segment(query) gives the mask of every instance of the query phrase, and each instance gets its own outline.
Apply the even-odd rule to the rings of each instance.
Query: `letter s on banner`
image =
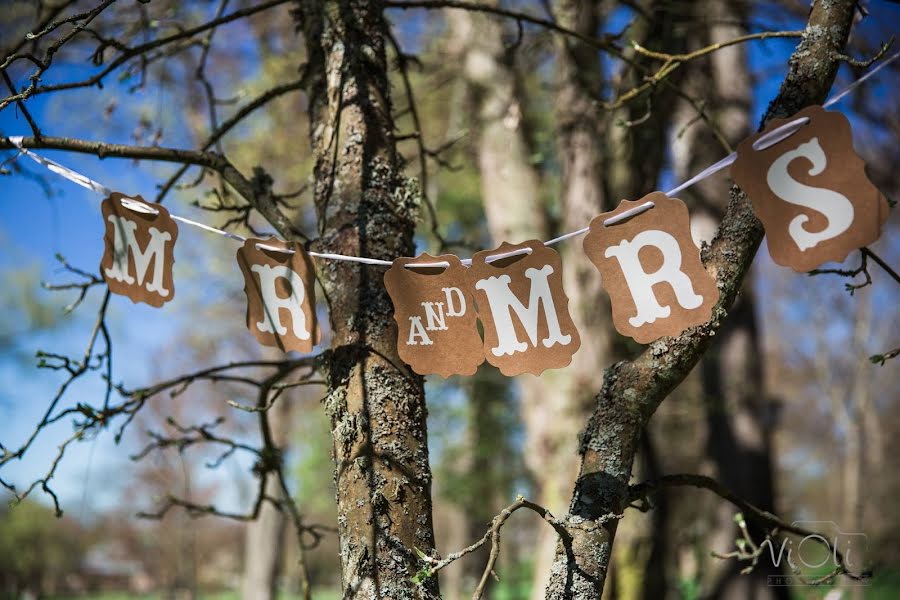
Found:
[[[631,337],[640,343],[649,343],[661,337],[677,335],[689,327],[702,324],[710,319],[712,309],[719,297],[716,281],[706,272],[700,260],[699,250],[692,241],[688,211],[683,202],[659,192],[654,192],[637,201],[622,201],[616,209],[593,219],[583,245],[585,253],[600,272],[603,286],[611,300],[614,324],[619,333]],[[653,208],[607,226],[603,223],[648,202],[653,202]]]
[[[547,369],[566,367],[580,346],[580,336],[568,311],[568,300],[562,286],[561,260],[558,254],[536,239],[515,245],[504,243],[495,250],[477,252],[472,259],[472,264],[467,275],[478,305],[478,315],[484,327],[484,351],[487,361],[498,368],[504,375],[511,376],[527,372],[538,375]],[[526,249],[531,252],[491,262],[486,262],[489,256]]]
[[[854,150],[850,123],[844,115],[811,105],[789,119],[773,120],[764,132],[747,138],[737,147],[737,158],[731,170],[732,178],[749,196],[755,212],[765,227],[769,253],[777,264],[790,267],[799,272],[809,271],[829,261],[843,262],[849,253],[878,240],[889,211],[887,200],[866,176],[864,163]],[[804,117],[810,120],[792,134],[774,144],[765,145],[766,133],[786,123]]]
[[[174,298],[173,268],[174,264],[174,246],[178,236],[177,225],[163,205],[147,202],[140,196],[128,196],[114,192],[101,203],[101,213],[105,222],[104,253],[101,260],[100,270],[112,293],[128,296],[134,303],[142,302],[158,308]]]
[[[266,240],[250,238],[238,249],[236,257],[244,279],[247,302],[246,325],[262,345],[307,353],[321,340],[315,309],[315,272],[310,258],[300,244],[282,241],[273,237]]]

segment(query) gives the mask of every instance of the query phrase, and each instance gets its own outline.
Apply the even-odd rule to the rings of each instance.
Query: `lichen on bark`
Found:
[[[416,550],[433,553],[434,543],[423,378],[409,371],[397,355],[393,308],[382,281],[384,268],[330,260],[319,265],[319,279],[329,305],[332,338],[327,369],[328,391],[323,403],[332,427],[343,593],[343,598],[434,598],[438,594],[436,577],[417,584],[412,581],[420,565]],[[314,244],[315,250],[384,259],[411,254],[420,198],[415,182],[403,175],[401,160],[395,147],[384,41],[387,27],[380,2],[358,0],[318,0],[299,2],[295,13],[303,29],[307,52],[304,77],[308,94],[311,138],[315,159],[315,197],[320,237]]]

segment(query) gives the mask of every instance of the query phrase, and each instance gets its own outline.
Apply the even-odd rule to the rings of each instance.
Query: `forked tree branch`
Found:
[[[207,168],[219,173],[226,182],[261,214],[287,240],[307,239],[305,234],[297,228],[278,206],[278,199],[272,188],[272,179],[263,169],[256,167],[252,178],[248,178],[242,173],[223,155],[214,152],[179,149],[155,146],[137,146],[89,141],[80,139],[43,136],[39,139],[34,137],[26,137],[21,140],[21,147],[29,149],[56,149],[94,155],[100,158],[126,158],[140,160],[149,160],[199,166]],[[6,138],[0,138],[0,149],[15,149],[18,147]]]

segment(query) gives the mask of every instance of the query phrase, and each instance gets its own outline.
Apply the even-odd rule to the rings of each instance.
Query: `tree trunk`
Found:
[[[327,363],[328,392],[323,402],[332,424],[343,593],[343,598],[428,598],[437,596],[437,578],[426,578],[421,586],[412,582],[420,563],[415,552],[434,553],[430,471],[426,433],[426,409],[422,377],[410,372],[397,355],[392,304],[382,282],[384,268],[330,260],[319,265],[319,277],[328,302],[331,321],[331,348]],[[298,2],[297,14],[302,22],[308,54],[305,76],[308,91],[311,139],[315,157],[315,200],[321,236],[314,247],[321,251],[386,259],[413,254],[413,233],[420,199],[415,183],[403,176],[394,138],[384,42],[387,26],[380,3],[363,0],[319,0]]]
[[[488,228],[494,244],[544,238],[548,232],[545,211],[540,194],[540,175],[531,161],[532,152],[524,122],[524,101],[521,95],[521,83],[511,55],[504,48],[502,25],[493,17],[463,10],[448,10],[447,15],[451,28],[451,53],[459,58],[463,77],[474,103],[475,127],[479,132],[476,149],[482,195]],[[574,398],[565,390],[551,388],[548,382],[552,374],[548,371],[539,378],[528,375],[517,378],[526,433],[524,458],[535,485],[536,501],[552,510],[555,505],[564,508],[564,500],[576,471],[573,436],[586,414],[570,409],[569,403]],[[550,565],[555,539],[542,529],[537,547],[534,551],[536,577]]]
[[[269,502],[264,502],[256,520],[248,522],[245,529],[244,572],[241,587],[241,600],[274,600],[277,596],[277,580],[282,567],[281,559],[284,547],[284,539],[286,519],[284,513]],[[268,497],[281,499],[283,494],[276,474],[268,473],[266,477],[265,492]]]
[[[606,159],[604,176],[608,201],[615,206],[621,199],[636,200],[650,192],[658,179],[666,159],[667,133],[673,116],[668,107],[678,98],[674,91],[683,74],[676,70],[663,85],[644,93],[623,106],[608,112],[605,143],[608,155]],[[640,8],[642,16],[636,19],[628,31],[628,37],[648,49],[674,53],[682,52],[686,45],[686,28],[684,22],[675,18],[679,10],[679,5],[668,0],[640,0],[634,4]],[[650,59],[630,49],[624,52],[631,63],[649,71],[644,71],[631,66],[624,67],[624,74],[618,78],[614,91],[621,94],[643,83],[647,72],[651,72],[659,67],[659,61]]]
[[[635,453],[643,428],[659,404],[697,363],[724,322],[725,312],[732,306],[764,234],[762,226],[753,213],[746,195],[737,186],[732,186],[728,207],[715,239],[702,253],[704,264],[719,282],[720,298],[710,323],[654,343],[634,361],[618,363],[607,370],[594,412],[581,437],[581,467],[569,511],[564,520],[570,537],[559,544],[551,581],[545,597],[553,599],[595,599],[601,597],[619,516],[628,504],[628,485]],[[844,49],[854,16],[855,2],[851,0],[815,3],[810,13],[807,31],[790,60],[789,71],[778,95],[763,119],[763,124],[776,117],[787,117],[807,105],[822,102],[830,89],[839,64],[834,52]]]
[[[512,61],[503,44],[501,25],[492,17],[464,10],[447,10],[447,18],[451,29],[450,54],[458,57],[464,78],[474,102],[474,111],[478,129],[477,156],[484,206],[489,230],[496,245],[504,241],[515,242],[542,238],[546,233],[546,217],[540,196],[539,174],[531,162],[532,153],[524,124],[524,112],[520,94],[520,83]]]
[[[263,502],[256,520],[248,522],[245,529],[244,564],[244,572],[241,587],[241,600],[274,600],[277,596],[277,581],[283,567],[283,559],[287,520],[285,512],[269,502]],[[290,430],[291,406],[287,398],[283,398],[268,411],[267,415],[274,444],[284,452]],[[265,474],[265,496],[282,501],[284,496],[277,473],[270,472]]]
[[[852,385],[848,387],[847,409],[846,448],[843,473],[843,517],[837,528],[850,533],[864,533],[866,498],[871,491],[868,474],[874,472],[868,464],[867,450],[872,443],[867,415],[874,412],[871,381],[869,374],[872,364],[865,359],[867,343],[871,336],[872,314],[872,292],[870,288],[861,292],[856,309],[852,356],[857,360],[853,375]],[[864,585],[843,585],[853,600],[862,600],[864,596]],[[859,572],[867,568],[862,564],[866,557],[854,556],[857,563],[852,566]]]

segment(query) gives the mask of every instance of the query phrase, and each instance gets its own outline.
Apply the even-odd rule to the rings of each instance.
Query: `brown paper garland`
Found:
[[[788,119],[774,120],[765,131],[741,142],[731,169],[735,181],[745,189],[766,229],[770,253],[775,262],[805,272],[829,261],[844,261],[850,252],[877,240],[888,217],[888,201],[866,176],[864,160],[854,151],[849,121],[843,114],[812,105]],[[688,220],[684,204],[657,191],[637,202],[623,201],[617,209],[594,218],[584,243],[585,251],[601,273],[613,303],[613,320],[619,332],[645,343],[707,321],[719,294],[714,281],[703,269],[689,233]],[[549,366],[540,365],[538,339],[548,349],[571,344],[571,334],[562,332],[570,321],[562,288],[559,256],[538,268],[521,266],[518,282],[507,275],[490,275],[492,268],[512,266],[523,259],[503,259],[490,266],[485,257],[527,247],[533,254],[548,250],[541,242],[531,241],[476,253],[467,281],[480,292],[453,285],[454,294],[468,305],[475,296],[482,311],[478,316],[489,328],[481,347],[490,350],[485,357],[507,375],[557,368],[558,356],[568,354],[565,365],[581,344],[576,330],[572,352],[555,351],[546,353]],[[165,207],[114,192],[102,203],[105,231],[101,271],[112,292],[158,307],[175,297],[172,271],[178,228]],[[252,264],[238,252],[248,298],[247,324],[262,344],[309,352],[320,339],[314,304],[314,272],[308,255],[298,247],[299,262],[272,263],[272,255],[285,254],[269,248],[261,264]],[[459,347],[453,336],[444,336],[446,314],[434,312],[437,301],[418,301],[426,310],[427,328],[398,295],[392,294],[399,307],[394,320],[411,322],[409,340],[429,340],[429,332],[449,339],[437,347]],[[652,225],[612,244],[602,222],[630,210],[652,198],[657,202]],[[431,357],[404,355],[418,373],[474,374],[477,364],[462,359],[474,356],[468,352],[450,360],[438,353]],[[805,117],[797,129],[764,146],[758,144],[779,127]],[[629,229],[624,224],[646,222],[647,217],[637,214],[618,223],[621,233]],[[529,364],[514,366],[507,358],[519,353],[528,355]],[[393,263],[405,277],[413,273],[402,266],[416,259],[405,257]],[[280,310],[289,310],[292,332],[281,324]],[[464,269],[458,257],[448,255],[452,270]],[[544,292],[533,293],[532,286],[543,275]],[[284,249],[291,246],[272,237],[267,243]],[[670,264],[665,247],[673,248],[677,259]],[[410,297],[411,282],[397,282]],[[523,333],[531,340],[531,349],[519,339]],[[619,262],[619,270],[609,269],[611,258]],[[671,220],[662,215],[667,210],[675,211]],[[251,312],[261,317],[254,327]],[[540,307],[541,303],[554,308],[550,313]],[[561,311],[556,303],[560,298],[566,305]],[[494,302],[505,290],[506,300]],[[257,284],[249,273],[257,270]],[[254,295],[261,306],[252,307]],[[559,277],[558,290],[550,289]],[[505,287],[495,283],[506,277]],[[687,283],[677,286],[673,278]],[[296,299],[293,289],[303,292]],[[478,336],[460,336],[469,341]],[[445,304],[453,304],[448,293]],[[271,273],[281,268],[285,274]]]
[[[484,360],[481,338],[478,333],[476,305],[466,279],[466,268],[455,255],[432,256],[424,252],[416,257],[397,258],[384,277],[384,283],[394,305],[394,318],[398,328],[397,348],[400,358],[419,374],[438,374],[445,378],[451,375],[473,375]],[[447,262],[450,266],[425,269],[405,267],[409,263],[423,264]]]
[[[654,192],[637,201],[623,200],[615,210],[599,215],[591,221],[590,230],[583,243],[585,253],[601,274],[602,285],[610,297],[614,324],[618,332],[640,343],[648,343],[665,336],[678,335],[688,328],[708,321],[719,294],[715,279],[708,274],[701,263],[699,251],[692,241],[688,211],[684,203],[661,192]],[[620,222],[606,226],[604,221],[649,201],[655,203],[653,208]]]
[[[886,199],[867,177],[864,162],[854,150],[850,123],[844,115],[811,105],[789,119],[773,119],[765,132],[748,137],[737,147],[737,159],[731,169],[732,178],[749,196],[755,212],[765,227],[769,252],[774,262],[801,272],[809,271],[827,262],[843,262],[849,253],[875,241],[888,217],[889,206]],[[783,124],[807,116],[810,121],[784,140],[762,150],[754,150],[753,143],[766,133]]]
[[[128,196],[118,192],[113,192],[101,202],[101,213],[105,224],[104,241],[104,251],[100,265],[101,274],[112,293],[126,296],[135,303],[142,302],[158,308],[174,298],[175,293],[173,276],[174,256],[174,246],[178,236],[177,224],[162,205],[145,201],[140,195]],[[122,200],[146,207],[149,212],[131,209],[122,204]]]
[[[244,279],[244,289],[247,299],[246,326],[262,345],[306,353],[322,340],[315,310],[315,272],[309,256],[300,244],[286,242],[272,237],[266,240],[253,238],[248,238],[237,252],[236,257]],[[274,249],[293,250],[292,254]]]
[[[511,376],[527,372],[539,376],[544,370],[568,366],[580,345],[580,336],[568,311],[568,299],[562,287],[561,260],[559,254],[539,241],[532,240],[517,244],[504,243],[494,250],[478,252],[472,257],[472,264],[467,273],[467,279],[476,299],[479,317],[484,327],[484,354],[487,361],[498,368],[504,375]],[[486,258],[523,248],[531,249],[530,253],[486,263]],[[523,321],[526,317],[529,322],[528,328]]]

